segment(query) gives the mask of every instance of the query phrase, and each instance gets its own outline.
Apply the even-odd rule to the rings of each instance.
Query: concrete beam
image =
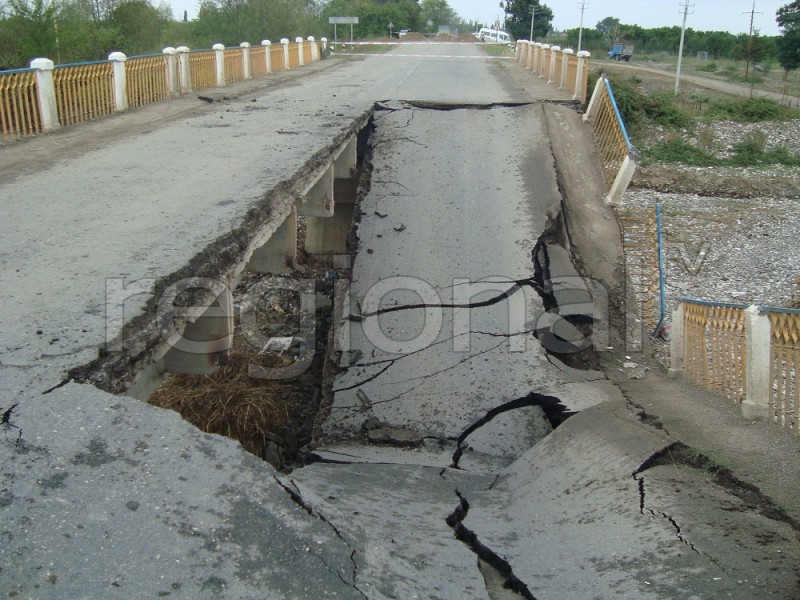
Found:
[[[332,165],[329,165],[318,180],[314,183],[302,194],[297,203],[297,214],[304,216],[317,217],[332,217],[334,213],[334,170]]]
[[[354,204],[341,204],[337,203],[336,213],[331,217],[327,218],[308,217],[305,244],[306,251],[312,254],[342,254],[347,252],[347,242],[352,226],[352,222],[355,206]]]
[[[357,140],[356,136],[352,136],[340,149],[334,156],[334,162],[333,166],[334,176],[334,199],[336,204],[352,204],[356,202],[357,188],[356,170],[357,166]]]
[[[165,291],[159,304],[159,318],[167,328],[168,348],[162,359],[163,370],[172,373],[195,374],[207,375],[213,373],[218,366],[220,357],[225,356],[232,346],[234,326],[233,317],[233,297],[230,285],[217,281],[200,278],[190,278],[177,283]],[[211,302],[209,306],[175,306],[175,301],[184,291],[204,289],[211,294]]]
[[[284,221],[266,242],[260,248],[256,249],[247,264],[246,269],[251,272],[266,274],[283,274],[291,271],[291,265],[295,262],[297,253],[297,209],[293,207],[290,213]]]

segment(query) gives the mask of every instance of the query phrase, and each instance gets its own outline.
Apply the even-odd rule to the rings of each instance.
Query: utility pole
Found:
[[[581,12],[579,32],[578,47],[577,49],[579,53],[581,51],[582,41],[583,24],[584,14],[585,9],[587,5],[585,1],[580,3],[580,8]]]
[[[755,0],[753,0],[753,3],[751,11],[742,13],[743,14],[750,14],[750,23],[748,43],[748,47],[746,61],[746,67],[745,80],[747,80],[749,75],[749,66],[751,57],[752,49],[753,30],[754,20],[754,14],[764,14],[760,12],[756,13],[755,8]]]
[[[534,24],[535,8],[536,8],[533,0],[532,0],[531,5],[531,15],[530,36],[529,41],[532,42],[533,40],[533,30]]]
[[[689,0],[685,0],[683,7],[683,20],[680,40],[675,85],[675,94],[678,95],[680,88],[680,75],[682,60],[682,56],[685,36],[685,32],[689,6]]]

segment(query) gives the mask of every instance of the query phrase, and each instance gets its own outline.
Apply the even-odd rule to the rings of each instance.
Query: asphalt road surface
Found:
[[[532,277],[531,250],[547,225],[547,210],[560,199],[551,147],[558,139],[544,127],[545,101],[569,98],[510,61],[480,58],[475,45],[414,46],[414,56],[385,56],[318,64],[266,88],[254,83],[209,93],[211,104],[185,98],[2,149],[0,153],[0,293],[2,460],[0,495],[0,591],[12,598],[459,598],[716,597],[790,596],[795,589],[796,542],[791,525],[759,512],[697,471],[671,460],[675,440],[642,422],[598,373],[572,370],[545,354],[530,332],[542,313],[542,302],[527,284],[497,304],[477,305],[512,283]],[[105,301],[108,281],[141,282],[142,294],[129,302],[126,318],[134,317],[152,293],[148,283],[186,270],[225,272],[228,267],[214,251],[219,240],[263,211],[284,215],[291,207],[278,191],[308,170],[315,154],[336,145],[366,122],[376,105],[371,187],[364,199],[350,301],[336,335],[342,362],[316,463],[283,475],[242,449],[236,442],[200,432],[173,413],[64,379],[68,370],[93,358],[106,339]],[[551,433],[541,397],[579,413]],[[582,126],[576,114],[564,128]],[[383,443],[365,443],[377,431]]]

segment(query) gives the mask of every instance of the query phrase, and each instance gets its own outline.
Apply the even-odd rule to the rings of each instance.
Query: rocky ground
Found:
[[[668,317],[681,296],[715,301],[787,307],[800,305],[800,168],[777,166],[753,168],[701,168],[670,164],[654,164],[638,168],[632,186],[625,195],[620,211],[661,204],[666,247],[666,288]],[[800,152],[800,120],[778,123],[714,123],[712,135],[687,130],[679,135],[695,144],[699,135],[713,140],[715,154],[722,156],[747,135],[763,135],[768,149],[781,144],[793,153]],[[657,131],[649,140],[654,143],[670,134]],[[657,354],[664,358],[666,348],[660,349],[657,343]]]

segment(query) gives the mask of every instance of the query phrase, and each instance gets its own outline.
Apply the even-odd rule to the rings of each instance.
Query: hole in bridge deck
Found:
[[[338,278],[347,277],[353,252],[351,234],[358,190],[368,185],[369,170],[364,164],[370,124],[357,135],[355,166],[349,179],[335,179],[334,198],[347,197],[342,204],[336,203],[333,217],[301,216],[297,218],[296,259],[288,261],[286,274],[279,276],[246,272],[233,292],[234,324],[232,347],[215,371],[207,375],[173,374],[148,398],[149,404],[178,411],[185,419],[205,432],[220,434],[238,440],[246,450],[267,460],[277,468],[289,468],[303,462],[303,448],[312,441],[314,422],[324,395],[326,361],[335,283]]]

